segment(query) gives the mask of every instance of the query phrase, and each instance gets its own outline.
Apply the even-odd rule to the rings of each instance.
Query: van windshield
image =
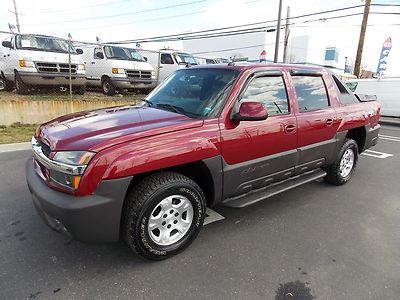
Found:
[[[185,115],[192,118],[205,118],[214,117],[218,115],[223,106],[225,101],[229,94],[234,83],[240,72],[238,70],[226,69],[192,69],[182,69],[177,71],[152,92],[143,100],[145,106],[166,110]]]
[[[179,53],[177,52],[173,54],[175,58],[178,63],[179,64],[183,64],[198,65],[198,63],[196,59],[194,57],[187,53]]]
[[[16,45],[17,49],[41,51],[53,52],[68,53],[68,46],[70,46],[70,50],[72,54],[77,54],[74,48],[68,41],[61,39],[50,37],[43,36],[25,35],[16,35]]]
[[[118,47],[114,46],[105,46],[104,49],[105,54],[107,58],[112,59],[124,60],[141,61],[145,61],[141,55],[137,50],[129,48]]]

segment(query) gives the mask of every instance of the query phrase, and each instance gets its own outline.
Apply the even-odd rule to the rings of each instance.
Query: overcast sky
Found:
[[[74,39],[94,42],[97,35],[104,41],[113,41],[187,32],[276,19],[279,0],[174,0],[170,1],[154,0],[71,0],[67,1],[53,0],[16,0],[19,13],[22,32],[54,35],[66,38],[70,32]],[[363,12],[363,7],[342,12],[298,19],[291,29],[291,36],[310,35],[309,51],[314,51],[316,55],[323,55],[323,51],[327,45],[337,46],[342,61],[346,55],[351,61],[355,56],[362,15],[333,20],[315,21],[316,19],[352,13]],[[375,71],[383,42],[388,36],[392,37],[393,47],[389,57],[389,64],[388,74],[400,76],[400,7],[372,7],[370,12],[395,12],[399,15],[370,15],[366,38],[362,65]],[[310,0],[284,0],[282,17],[286,16],[286,6],[291,5],[291,16],[362,4],[362,0],[340,0],[332,1]],[[12,0],[1,0],[4,4],[0,9],[0,30],[8,30],[8,23],[15,24],[15,17],[10,11],[14,10]],[[400,4],[400,0],[373,0],[372,3]],[[168,44],[164,43],[156,45],[148,45],[152,48],[160,48]],[[273,51],[267,51],[267,59],[273,58]],[[266,37],[274,43],[274,32]],[[181,47],[180,43],[175,43],[168,46]],[[158,9],[164,7],[179,5],[183,6]],[[134,13],[144,10],[150,10],[146,12]],[[303,23],[307,20],[314,20],[312,22]]]

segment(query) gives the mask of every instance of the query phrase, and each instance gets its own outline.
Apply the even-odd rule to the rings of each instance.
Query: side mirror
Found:
[[[83,54],[83,50],[79,48],[77,48],[76,51],[79,55],[82,54]]]
[[[12,49],[13,48],[12,45],[11,41],[3,41],[2,44],[2,46],[8,48]]]
[[[147,57],[143,57],[143,59],[146,63],[148,60],[148,58]]]
[[[103,59],[104,59],[104,54],[101,52],[96,52],[96,58]]]
[[[233,113],[231,119],[235,121],[253,121],[266,120],[268,117],[268,113],[265,107],[262,103],[256,102],[242,102],[239,107],[239,111]]]

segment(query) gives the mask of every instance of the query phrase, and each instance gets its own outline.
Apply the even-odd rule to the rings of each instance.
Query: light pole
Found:
[[[282,4],[282,0],[279,1],[278,18],[276,32],[275,52],[274,57],[274,62],[275,64],[278,60],[279,42],[280,36],[281,18]]]

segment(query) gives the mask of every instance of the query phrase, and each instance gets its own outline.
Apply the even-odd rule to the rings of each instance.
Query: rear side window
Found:
[[[341,80],[334,75],[332,75],[332,77],[334,81],[338,91],[339,95],[340,102],[343,104],[352,104],[357,103],[359,102],[355,96],[351,93],[349,92],[345,86],[341,81]]]
[[[161,54],[161,63],[164,64],[174,64],[172,57],[170,54],[166,54],[165,53]]]
[[[94,51],[94,59],[99,59],[101,58],[97,57],[97,53],[101,53],[102,56],[103,54],[103,52],[101,48],[95,48]]]
[[[329,107],[329,103],[327,94],[325,86],[323,80],[321,76],[305,76],[299,75],[297,76],[292,76],[292,78],[297,96],[297,100],[300,112],[304,112],[317,110]]]
[[[289,112],[288,100],[285,85],[282,76],[269,76],[265,77],[257,77],[252,80],[243,94],[239,102],[260,102],[264,104],[268,112],[269,117],[270,116],[288,114]]]
[[[346,84],[349,89],[353,92],[355,92],[356,88],[357,88],[358,82],[354,82],[354,81],[351,82],[347,81]]]

